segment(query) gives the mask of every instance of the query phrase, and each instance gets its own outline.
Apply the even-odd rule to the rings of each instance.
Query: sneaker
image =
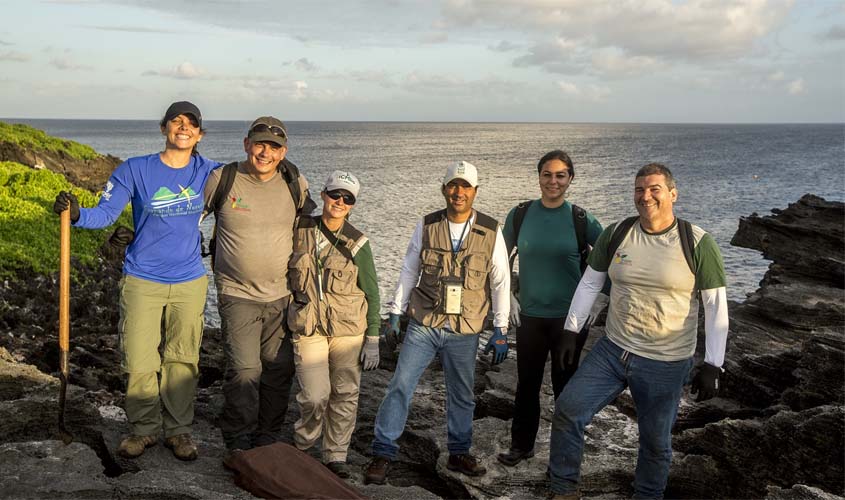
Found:
[[[328,469],[338,477],[342,479],[346,479],[350,477],[350,473],[347,466],[346,462],[340,461],[333,461],[325,464]]]
[[[157,436],[152,435],[142,436],[130,435],[121,441],[118,450],[119,455],[125,458],[136,458],[143,454],[146,448],[153,446],[157,443],[158,439]]]
[[[504,465],[511,467],[516,465],[522,461],[534,456],[534,449],[524,451],[512,448],[507,452],[498,454],[497,460]]]
[[[480,476],[486,474],[486,468],[480,465],[475,457],[468,453],[466,454],[450,455],[447,464],[447,469],[461,473],[470,476]]]
[[[370,463],[367,468],[364,477],[364,484],[384,484],[386,481],[386,477],[390,467],[390,460],[384,457],[376,456]]]
[[[165,446],[172,449],[174,456],[179,459],[185,461],[191,461],[196,459],[198,455],[197,448],[192,439],[189,433],[184,433],[165,438]]]

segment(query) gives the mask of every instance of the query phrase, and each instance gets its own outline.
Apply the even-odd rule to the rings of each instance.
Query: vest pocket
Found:
[[[353,262],[339,256],[330,256],[325,263],[325,269],[327,290],[333,294],[346,295],[353,293],[357,284],[357,269]]]
[[[312,266],[312,260],[309,254],[301,252],[294,252],[291,257],[288,266],[288,273],[289,285],[292,290],[306,292],[307,290],[307,282]]]
[[[488,260],[485,256],[478,254],[471,254],[465,258],[463,263],[464,273],[464,287],[468,290],[482,290],[487,280],[489,264]]]
[[[288,306],[287,315],[287,323],[288,327],[293,334],[304,336],[310,336],[314,334],[316,329],[316,318],[317,315],[314,302],[309,302],[305,304],[300,304],[292,300]]]
[[[429,249],[424,249],[421,253],[421,268],[420,285],[437,290],[442,270],[441,260],[442,254]]]

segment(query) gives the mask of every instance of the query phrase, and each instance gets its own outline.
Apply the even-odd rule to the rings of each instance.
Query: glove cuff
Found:
[[[366,336],[365,338],[367,343],[378,343],[379,341],[379,336],[375,335],[371,336]]]

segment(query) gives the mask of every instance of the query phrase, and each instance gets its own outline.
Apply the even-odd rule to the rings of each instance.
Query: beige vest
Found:
[[[318,227],[319,217],[302,217],[294,234],[293,253],[288,266],[288,275],[292,296],[288,311],[287,325],[295,335],[310,336],[315,334],[331,336],[346,336],[363,335],[367,326],[366,316],[367,306],[364,293],[357,285],[358,269],[352,259],[367,241],[366,237],[346,221],[336,239],[330,230],[323,228],[322,233],[330,241],[319,254],[319,262],[315,252],[316,248],[315,231]],[[318,286],[322,288],[322,300]]]
[[[469,227],[461,248],[453,258],[451,238],[445,209],[430,214],[424,217],[420,258],[420,283],[411,291],[407,313],[422,325],[440,329],[449,318],[451,327],[458,333],[473,334],[481,332],[491,303],[491,294],[489,284],[489,273],[492,267],[492,256],[497,234],[498,222],[492,218],[476,210],[474,223]],[[441,279],[448,276],[460,277],[463,282],[461,315],[446,315],[441,300]]]

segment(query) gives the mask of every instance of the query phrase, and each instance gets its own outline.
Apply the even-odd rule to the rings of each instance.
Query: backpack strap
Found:
[[[582,276],[585,271],[587,266],[587,260],[590,250],[587,240],[587,224],[586,211],[582,208],[572,203],[572,209],[573,223],[577,241],[580,261],[580,269]]]
[[[681,244],[685,259],[692,273],[695,274],[695,266],[693,256],[695,243],[691,223],[683,219],[677,218],[678,228]]]
[[[238,162],[232,162],[222,167],[221,172],[221,176],[216,188],[214,194],[209,203],[205,208],[204,212],[208,214],[214,213],[216,218],[218,209],[222,207],[228,194],[231,189],[235,179],[238,167]]]
[[[509,256],[509,265],[512,272],[513,266],[518,250],[517,244],[520,231],[528,210],[533,201],[534,200],[528,200],[520,203],[516,206],[512,222],[514,235],[513,239],[514,243],[514,247]]]
[[[608,256],[612,259],[616,251],[635,223],[639,220],[639,216],[632,216],[618,223],[613,232],[608,247]]]

